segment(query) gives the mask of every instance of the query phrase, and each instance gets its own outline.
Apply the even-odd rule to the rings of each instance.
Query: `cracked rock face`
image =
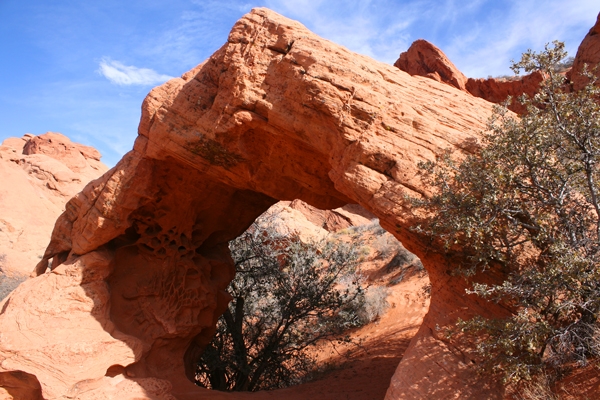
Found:
[[[207,393],[191,383],[196,358],[213,333],[214,324],[230,299],[224,290],[234,273],[227,243],[277,200],[302,200],[321,209],[331,209],[356,202],[379,218],[381,224],[422,260],[432,283],[430,310],[391,382],[386,398],[500,398],[502,390],[477,376],[466,346],[444,342],[435,328],[479,312],[490,317],[502,312],[465,294],[463,280],[449,275],[453,263],[427,247],[427,241],[410,230],[415,220],[405,196],[429,193],[417,175],[417,162],[430,160],[447,148],[463,152],[472,151],[493,105],[450,86],[421,77],[412,77],[396,68],[353,53],[310,32],[304,26],[265,9],[255,9],[235,24],[225,45],[198,67],[152,90],[144,101],[136,146],[116,166],[73,198],[56,224],[50,244],[36,270],[39,276],[26,282],[4,302],[0,319],[0,380],[8,393],[41,390],[45,398],[192,399]],[[52,258],[52,272],[45,272]]]

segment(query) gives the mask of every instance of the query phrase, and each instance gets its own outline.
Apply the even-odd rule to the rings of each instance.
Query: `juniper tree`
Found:
[[[423,163],[421,167],[424,179],[437,190],[431,198],[415,201],[416,206],[432,213],[417,229],[428,234],[448,251],[461,251],[465,256],[465,263],[458,268],[460,273],[469,276],[492,267],[503,271],[507,279],[496,284],[473,283],[471,292],[501,303],[513,311],[512,317],[501,319],[476,318],[458,322],[457,328],[480,339],[477,349],[488,371],[501,373],[507,381],[528,378],[545,367],[560,368],[574,362],[582,364],[600,355],[600,194],[599,190],[600,134],[599,92],[594,75],[586,71],[590,84],[578,92],[571,92],[564,76],[555,67],[567,56],[562,42],[554,42],[539,53],[528,51],[512,67],[514,71],[541,71],[545,78],[535,96],[531,98],[524,96],[520,100],[528,109],[520,118],[501,107],[496,107],[479,151],[460,161],[447,151],[434,162]]]

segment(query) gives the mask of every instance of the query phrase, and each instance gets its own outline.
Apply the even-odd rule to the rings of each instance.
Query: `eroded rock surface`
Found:
[[[65,205],[69,199],[80,191],[90,181],[97,178],[109,169],[100,160],[100,154],[93,148],[72,142],[65,135],[49,132],[38,136],[27,134],[21,138],[7,138],[0,146],[0,223],[0,265],[4,273],[25,276],[30,273],[43,254],[57,217],[65,210]]]
[[[430,310],[400,364],[387,393],[387,399],[458,398],[501,398],[501,387],[478,376],[467,346],[446,342],[436,328],[477,313],[487,316],[500,315],[503,311],[466,294],[464,281],[450,274],[453,262],[427,247],[429,242],[409,229],[416,221],[405,196],[429,193],[417,174],[417,162],[432,159],[447,148],[467,153],[472,151],[491,111],[491,103],[434,80],[411,76],[396,68],[353,53],[311,33],[304,26],[265,9],[255,9],[235,24],[225,45],[203,63],[182,76],[152,90],[144,101],[136,146],[116,166],[69,201],[54,230],[51,241],[37,269],[39,276],[18,289],[4,302],[0,319],[0,373],[13,377],[8,392],[42,389],[45,399],[139,398],[141,393],[152,399],[190,399],[222,395],[204,391],[191,383],[196,358],[213,333],[214,323],[230,299],[224,290],[234,271],[226,242],[243,232],[257,216],[278,200],[300,199],[320,209],[331,209],[356,202],[380,219],[381,225],[403,242],[406,248],[420,257],[432,282]],[[49,358],[50,348],[64,355]],[[45,272],[52,258],[52,272]]]
[[[466,91],[467,78],[447,57],[441,50],[426,40],[420,39],[412,43],[412,44],[406,52],[401,53],[399,58],[393,65],[412,75],[417,75],[427,77],[435,80],[439,82],[443,82],[453,86],[460,90]]]
[[[526,108],[517,101],[518,96],[525,94],[533,96],[536,92],[543,77],[539,72],[512,79],[490,78],[467,78],[447,57],[440,49],[425,40],[420,39],[414,42],[406,52],[401,53],[399,58],[394,65],[400,69],[412,75],[424,76],[450,85],[493,103],[503,103],[510,95],[512,100],[508,108],[517,113],[523,113]]]
[[[518,97],[524,94],[533,97],[538,90],[539,86],[543,79],[543,75],[538,72],[534,72],[526,75],[509,79],[493,78],[469,78],[466,85],[466,90],[474,96],[482,98],[493,103],[500,104],[506,101],[510,95],[511,101],[507,108],[521,115],[526,111],[526,107],[518,101]]]
[[[329,232],[335,232],[339,230],[353,226],[365,225],[371,222],[376,216],[357,204],[348,204],[336,209],[330,210],[321,210],[311,206],[301,200],[296,199],[285,206],[300,213],[313,225],[319,227]]]
[[[572,69],[568,75],[572,81],[574,90],[581,90],[588,83],[588,79],[580,74],[585,64],[587,64],[590,71],[600,64],[600,14],[599,14],[595,25],[590,30],[581,43],[576,54]],[[596,76],[600,76],[600,68],[596,72]]]

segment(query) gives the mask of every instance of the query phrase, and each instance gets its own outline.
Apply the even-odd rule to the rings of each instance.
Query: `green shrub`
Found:
[[[540,53],[529,51],[512,67],[515,72],[540,70],[546,78],[533,98],[520,98],[528,112],[519,119],[502,107],[496,108],[479,151],[459,162],[449,153],[440,156],[438,161],[421,164],[424,180],[438,190],[436,194],[427,200],[415,200],[415,205],[433,213],[416,229],[431,235],[436,246],[450,253],[462,253],[465,261],[458,271],[468,276],[493,268],[507,278],[496,284],[473,283],[471,292],[502,304],[514,313],[507,319],[488,319],[480,317],[458,323],[458,328],[478,339],[478,352],[487,371],[500,373],[507,380],[527,379],[545,368],[561,368],[574,362],[585,364],[589,359],[600,356],[597,342],[600,310],[600,207],[599,177],[600,155],[600,108],[597,101],[600,96],[595,77],[585,71],[591,83],[580,92],[573,93],[566,90],[565,79],[555,68],[566,55],[563,43],[555,42]]]

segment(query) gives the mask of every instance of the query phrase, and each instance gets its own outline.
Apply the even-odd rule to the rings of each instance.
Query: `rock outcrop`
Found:
[[[393,65],[412,75],[424,76],[453,86],[460,90],[466,91],[467,78],[447,57],[441,50],[426,40],[420,39],[412,43],[412,44],[406,52],[401,53],[399,58]]]
[[[394,65],[400,69],[412,75],[423,76],[452,86],[493,103],[503,103],[509,96],[513,99],[508,108],[519,114],[525,113],[525,107],[515,100],[524,93],[531,97],[536,93],[543,78],[542,73],[536,72],[519,77],[509,78],[466,78],[462,73],[448,58],[440,49],[423,39],[419,39],[412,44],[406,52],[401,53],[399,58]],[[595,23],[583,40],[579,47],[572,67],[567,73],[567,77],[570,81],[574,90],[580,90],[588,83],[588,79],[580,74],[585,64],[591,70],[600,64],[600,13]],[[600,76],[600,68],[596,72],[596,76]]]
[[[541,74],[537,72],[513,79],[489,78],[485,79],[467,78],[462,73],[447,57],[440,49],[425,40],[420,39],[414,42],[406,52],[401,53],[399,58],[394,65],[400,69],[412,75],[423,76],[437,81],[446,83],[459,89],[496,104],[503,103],[510,95],[512,100],[508,108],[517,113],[523,113],[526,109],[515,99],[524,94],[534,96],[543,78]]]
[[[579,47],[571,70],[568,75],[572,82],[574,90],[579,90],[585,87],[588,82],[588,79],[580,74],[585,64],[587,64],[590,71],[595,67],[600,65],[600,14],[599,14],[595,25],[590,30],[583,40]],[[596,72],[596,76],[600,76],[600,67]]]
[[[493,103],[500,104],[506,101],[509,96],[513,99],[507,107],[512,111],[518,114],[523,114],[527,108],[518,101],[518,97],[525,94],[531,97],[536,93],[543,79],[543,75],[537,71],[533,73],[511,79],[491,78],[483,79],[469,78],[466,85],[466,90],[474,96],[482,98]]]
[[[311,206],[301,200],[297,199],[289,203],[288,207],[299,212],[312,224],[329,232],[333,232],[353,226],[365,225],[377,217],[357,204],[348,204],[333,210],[321,210]]]
[[[466,294],[464,280],[451,274],[454,261],[428,247],[430,242],[410,229],[416,218],[406,197],[430,193],[418,176],[417,164],[450,148],[465,153],[472,151],[491,111],[491,103],[430,79],[412,77],[396,68],[353,53],[311,33],[304,26],[265,9],[255,9],[235,24],[225,45],[198,67],[152,90],[143,103],[138,137],[133,148],[117,165],[70,200],[55,226],[50,244],[36,270],[39,277],[26,281],[0,305],[0,382],[11,382],[3,388],[10,394],[29,391],[34,396],[41,388],[44,398],[186,399],[219,398],[225,394],[208,393],[191,383],[196,358],[214,331],[214,324],[230,299],[224,290],[234,271],[227,244],[276,201],[300,199],[320,209],[331,209],[356,202],[379,218],[381,224],[421,259],[431,279],[431,307],[398,368],[387,394],[387,399],[434,398],[501,398],[502,387],[475,374],[476,362],[465,345],[447,341],[435,328],[475,314],[498,316],[505,311]],[[51,258],[52,272],[46,271]]]
[[[65,205],[69,199],[80,191],[90,181],[97,178],[109,169],[100,162],[100,154],[94,148],[71,142],[65,135],[49,132],[38,136],[27,134],[21,138],[7,138],[0,146],[0,221],[0,266],[5,274],[29,275],[33,265],[37,263],[43,254],[57,217],[65,210]]]

